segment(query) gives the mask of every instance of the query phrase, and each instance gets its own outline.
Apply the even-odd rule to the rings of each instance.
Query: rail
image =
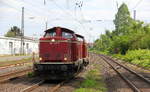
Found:
[[[143,81],[149,85],[150,85],[150,80],[147,79],[141,75],[136,73],[136,72],[132,70],[117,62],[111,58],[107,56],[103,55],[99,55],[101,58],[102,56],[102,58],[115,72],[129,85],[134,92],[142,92],[136,85],[122,74],[118,69],[113,66],[114,65],[110,63],[114,63],[118,65],[128,71],[136,76]],[[110,62],[111,61],[113,62]]]

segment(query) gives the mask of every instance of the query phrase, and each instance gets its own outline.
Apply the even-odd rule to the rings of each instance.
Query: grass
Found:
[[[75,91],[76,92],[104,92],[102,91],[89,88],[80,88]]]
[[[86,74],[85,79],[80,85],[80,88],[77,89],[73,92],[106,92],[107,90],[106,85],[102,77],[101,78],[100,70],[96,69],[92,69],[94,70],[91,70]]]
[[[28,72],[27,76],[30,78],[34,77],[35,76],[34,72]]]

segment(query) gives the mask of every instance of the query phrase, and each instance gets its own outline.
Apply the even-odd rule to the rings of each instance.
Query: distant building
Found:
[[[6,37],[0,36],[0,55],[11,55],[20,54],[21,52],[21,38],[17,37],[19,38]],[[38,47],[39,43],[38,39],[28,38],[30,37],[25,37],[24,40],[24,53],[27,54],[32,54],[33,52],[38,53]]]

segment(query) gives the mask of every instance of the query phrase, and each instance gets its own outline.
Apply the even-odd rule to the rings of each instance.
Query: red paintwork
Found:
[[[56,27],[45,31],[46,32],[54,31],[55,29],[56,33],[56,36],[52,37],[46,37],[46,38],[44,37],[40,38],[39,53],[39,54],[42,59],[40,62],[74,62],[78,60],[79,59],[86,58],[87,56],[87,48],[86,43],[83,37],[83,41],[78,41],[77,38],[79,35],[77,35],[72,31],[71,30],[59,27]],[[62,37],[62,31],[70,33],[73,35],[73,39],[72,37],[71,39]],[[52,39],[56,40],[54,41],[56,42],[51,42]],[[64,58],[67,58],[67,60],[64,60]]]

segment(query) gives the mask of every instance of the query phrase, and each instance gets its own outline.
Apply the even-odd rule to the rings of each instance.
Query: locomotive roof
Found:
[[[54,31],[58,28],[59,28],[63,31],[71,33],[73,33],[75,32],[71,30],[66,28],[60,27],[55,27],[51,28],[45,31],[46,32]]]
[[[77,37],[84,38],[82,35],[76,34],[75,34]]]

